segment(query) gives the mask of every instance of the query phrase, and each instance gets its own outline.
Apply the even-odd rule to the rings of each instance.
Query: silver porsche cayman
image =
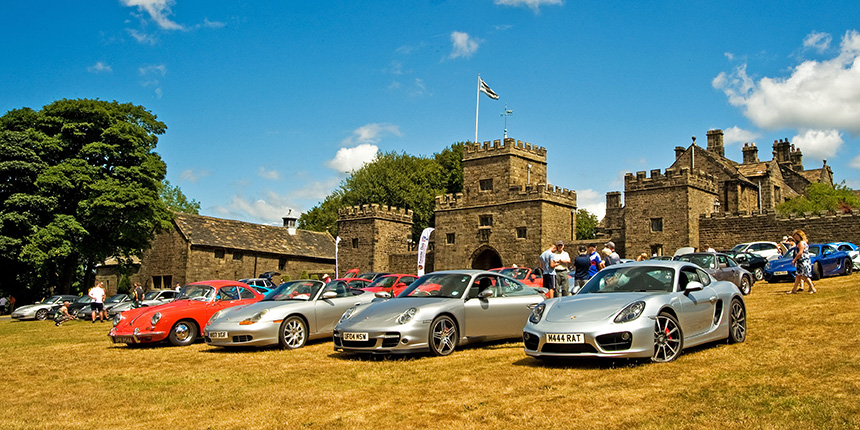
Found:
[[[727,338],[730,343],[744,342],[746,335],[746,309],[742,294],[732,282],[718,281],[698,266],[686,262],[652,260],[607,267],[590,280],[577,295],[547,300],[534,308],[523,331],[526,355],[538,357],[648,357],[657,362],[671,361],[678,357],[683,348]]]
[[[346,309],[359,304],[368,303],[374,298],[371,293],[356,289],[350,289],[345,281],[332,281],[327,284],[316,280],[299,280],[281,284],[261,301],[245,306],[228,308],[218,312],[211,317],[204,331],[204,339],[208,345],[225,347],[236,346],[259,346],[278,345],[284,349],[296,349],[302,347],[310,339],[330,337],[335,324]]]
[[[334,347],[336,351],[379,353],[402,353],[428,351],[435,355],[449,355],[460,344],[476,341],[519,337],[532,307],[541,302],[544,298],[540,291],[499,273],[475,270],[435,272],[422,276],[395,298],[387,298],[387,293],[376,293],[383,299],[349,308],[342,316],[334,331]]]

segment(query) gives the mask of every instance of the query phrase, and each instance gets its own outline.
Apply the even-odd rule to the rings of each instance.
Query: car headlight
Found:
[[[348,308],[343,314],[338,322],[342,322],[348,320],[355,312],[357,308],[356,306],[351,306],[353,307]]]
[[[544,303],[540,303],[533,308],[530,316],[529,317],[529,321],[534,324],[539,323],[541,320],[545,310],[546,305]]]
[[[225,310],[223,309],[218,311],[210,317],[209,322],[214,321],[225,313]]]
[[[636,319],[641,315],[645,308],[645,301],[637,301],[627,306],[615,317],[614,322],[617,323],[622,323],[631,321]]]
[[[263,318],[263,316],[267,314],[269,310],[265,309],[261,311],[248,318],[247,318],[239,323],[239,325],[250,325],[255,323],[259,321]]]
[[[401,313],[396,319],[397,324],[404,324],[410,321],[417,313],[419,309],[412,307]]]
[[[121,313],[116,313],[113,319],[113,323],[114,327],[115,327],[120,324],[120,323],[124,318]]]
[[[161,316],[162,316],[160,312],[156,312],[152,317],[151,320],[151,324],[152,326],[156,325],[161,318]]]

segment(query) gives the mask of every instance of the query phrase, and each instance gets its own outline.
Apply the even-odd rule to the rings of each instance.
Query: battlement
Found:
[[[516,140],[512,138],[507,138],[503,141],[499,140],[490,141],[486,141],[482,144],[478,143],[466,143],[464,146],[464,160],[468,160],[473,159],[505,154],[514,154],[534,159],[537,158],[537,161],[546,162],[546,149],[542,147],[525,142]]]
[[[567,188],[557,187],[550,184],[533,184],[529,185],[511,184],[508,189],[508,194],[501,203],[508,203],[535,200],[545,200],[576,207],[576,192]],[[470,206],[464,197],[463,193],[436,196],[436,210],[441,210],[456,209]]]
[[[718,219],[732,221],[754,218],[765,218],[773,220],[779,220],[806,221],[819,220],[823,218],[852,218],[857,219],[858,225],[860,225],[860,213],[850,213],[832,212],[827,210],[823,210],[818,212],[805,212],[801,217],[795,214],[791,214],[787,217],[781,215],[773,209],[767,209],[761,213],[746,211],[741,211],[730,213],[720,212],[700,215],[700,219]]]
[[[708,192],[716,193],[718,189],[718,182],[716,177],[700,170],[692,171],[687,167],[683,167],[679,169],[667,169],[662,174],[660,169],[654,169],[650,171],[651,177],[646,176],[646,171],[638,171],[635,175],[632,173],[625,173],[625,192],[633,191],[650,190],[670,187],[689,186],[701,189]]]
[[[413,211],[397,207],[385,205],[373,204],[365,205],[346,207],[338,210],[338,221],[374,218],[407,223],[413,223]]]

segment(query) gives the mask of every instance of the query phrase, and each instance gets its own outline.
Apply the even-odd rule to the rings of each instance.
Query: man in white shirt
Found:
[[[555,285],[555,264],[553,260],[553,256],[556,251],[556,246],[553,245],[539,256],[540,263],[543,279],[542,287],[549,290],[548,296],[550,298],[554,297]]]
[[[563,241],[558,241],[556,244],[555,251],[552,256],[553,264],[556,275],[555,296],[558,297],[570,295],[569,290],[569,271],[568,267],[570,263],[570,256],[564,249],[564,245]]]
[[[92,322],[95,323],[97,312],[99,315],[100,322],[104,322],[107,318],[107,313],[104,309],[104,301],[106,294],[103,287],[103,283],[99,282],[98,284],[89,290],[88,295],[91,300],[91,314]]]

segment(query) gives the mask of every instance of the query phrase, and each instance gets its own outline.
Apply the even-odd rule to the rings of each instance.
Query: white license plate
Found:
[[[775,271],[774,274],[776,276],[788,275],[788,272],[786,271]]]
[[[368,338],[368,333],[367,333],[344,332],[342,336],[344,341],[367,341],[369,337]]]
[[[579,344],[584,343],[584,337],[582,333],[550,333],[546,335],[546,343],[565,344]]]
[[[229,336],[228,335],[227,331],[211,331],[213,332],[209,332],[209,337],[212,339],[225,339]]]
[[[132,336],[114,336],[113,340],[115,344],[116,343],[136,343],[134,337]]]

